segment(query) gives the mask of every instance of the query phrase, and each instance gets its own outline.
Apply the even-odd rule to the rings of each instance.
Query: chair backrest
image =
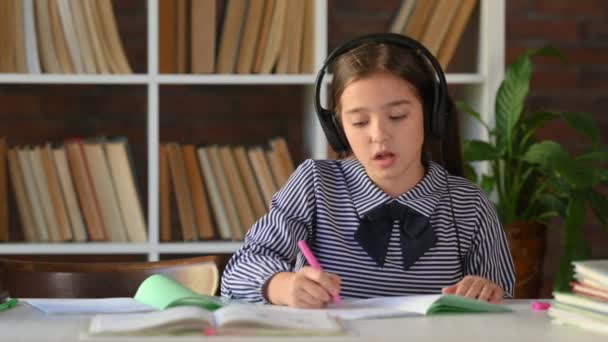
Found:
[[[138,287],[144,279],[153,274],[161,274],[169,277],[198,293],[208,295],[215,295],[218,287],[219,275],[215,257],[211,256],[153,262],[96,262],[92,263],[82,262],[47,262],[4,259],[0,258],[0,288],[8,291],[11,297],[28,298],[92,298],[115,297],[133,297]]]

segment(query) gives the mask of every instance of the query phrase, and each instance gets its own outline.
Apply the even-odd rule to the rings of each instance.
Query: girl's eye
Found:
[[[403,114],[405,115],[394,115],[390,116],[390,119],[393,120],[397,121],[405,118],[407,115]]]
[[[360,127],[364,126],[367,122],[368,121],[356,121],[358,122],[354,122],[351,124],[355,127]]]

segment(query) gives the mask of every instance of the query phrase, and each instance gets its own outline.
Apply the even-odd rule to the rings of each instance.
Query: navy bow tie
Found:
[[[400,236],[400,243],[402,251],[404,271],[408,269],[429,249],[435,245],[436,241],[436,237],[429,221],[429,218],[402,204],[395,201],[378,206],[366,213],[360,220],[359,226],[355,234],[355,238],[361,246],[376,263],[380,267],[384,266],[386,255],[391,234],[394,227],[394,222],[398,220]]]

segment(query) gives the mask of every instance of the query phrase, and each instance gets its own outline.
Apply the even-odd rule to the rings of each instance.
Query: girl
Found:
[[[333,71],[332,94],[333,111],[338,132],[333,132],[323,123],[329,141],[337,135],[344,140],[346,157],[339,160],[307,160],[300,165],[283,188],[274,195],[269,212],[250,229],[243,245],[229,261],[222,278],[222,296],[244,300],[310,308],[324,307],[336,295],[359,298],[432,293],[454,294],[497,303],[505,296],[512,296],[514,275],[511,257],[503,231],[492,204],[480,189],[461,177],[457,117],[446,91],[444,102],[448,104],[447,124],[449,129],[441,144],[434,143],[431,118],[437,99],[437,78],[444,80],[442,69],[430,70],[428,60],[437,61],[418,43],[402,36],[385,38],[376,34],[376,39],[359,39],[329,57],[328,62]],[[298,240],[306,240],[324,269],[320,271],[307,266],[297,247]],[[443,147],[457,152],[448,154],[450,165],[442,166],[443,158],[432,158],[434,151]],[[411,41],[407,44],[398,43],[399,39]]]

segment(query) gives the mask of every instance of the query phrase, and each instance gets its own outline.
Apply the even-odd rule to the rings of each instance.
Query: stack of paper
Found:
[[[554,323],[572,325],[589,330],[608,334],[608,259],[606,260],[599,260],[579,261],[573,262],[576,281],[571,283],[573,293],[557,292],[553,293],[555,299],[549,313]]]

